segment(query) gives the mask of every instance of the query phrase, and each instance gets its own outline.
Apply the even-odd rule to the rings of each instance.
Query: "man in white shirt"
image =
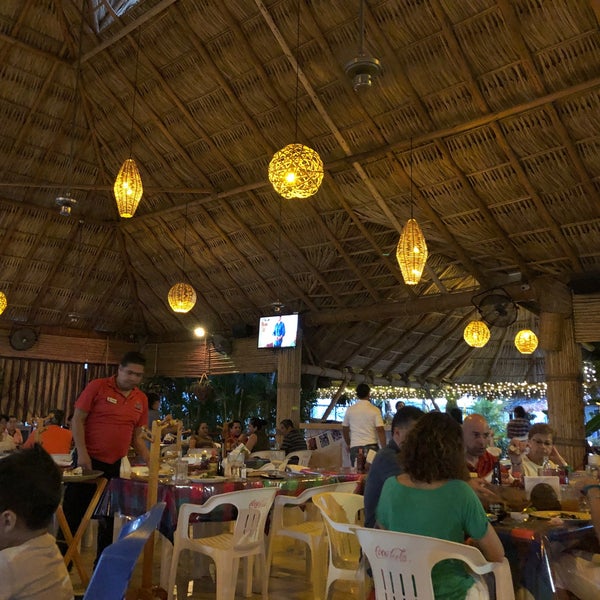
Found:
[[[364,383],[357,385],[356,392],[358,401],[347,409],[344,418],[342,431],[344,439],[350,450],[350,456],[353,467],[361,447],[365,457],[370,449],[376,451],[381,447],[385,447],[386,441],[383,421],[380,410],[370,402],[370,387]]]

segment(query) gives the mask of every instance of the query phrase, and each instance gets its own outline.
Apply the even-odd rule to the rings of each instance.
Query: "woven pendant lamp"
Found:
[[[410,171],[409,175],[410,183],[410,218],[402,230],[396,251],[396,257],[404,280],[407,285],[415,285],[419,283],[424,268],[428,257],[428,251],[425,239],[421,229],[416,221],[413,217],[413,210],[414,206],[412,192],[413,177],[412,176],[412,139],[411,137],[410,158]]]
[[[471,346],[477,348],[484,347],[488,342],[490,338],[490,331],[487,325],[483,321],[478,320],[469,322],[463,331],[463,337],[466,343]]]
[[[2,314],[6,308],[7,308],[8,304],[6,296],[3,292],[0,292],[0,314]]]
[[[179,282],[171,287],[168,293],[168,301],[172,310],[177,313],[188,313],[194,306],[197,299],[196,293],[193,287],[186,283]]]
[[[528,329],[523,329],[518,332],[515,337],[514,342],[515,346],[521,354],[532,354],[536,349],[538,345],[538,339],[535,333]]]
[[[130,135],[129,138],[129,157],[123,163],[119,171],[113,188],[118,211],[121,218],[129,218],[133,217],[143,195],[143,187],[140,173],[136,163],[132,157],[132,148],[133,132],[137,90],[140,42],[141,30],[139,28],[138,33],[134,83],[132,106]]]
[[[268,177],[275,190],[286,199],[299,198],[308,198],[317,192],[322,182],[324,174],[322,161],[318,153],[309,147],[298,143],[293,143],[276,152],[269,164]]]
[[[114,184],[114,193],[119,214],[123,218],[129,218],[133,217],[141,199],[143,192],[143,187],[141,177],[137,166],[133,158],[127,158],[124,162],[120,169]]]
[[[416,285],[420,280],[428,255],[428,251],[423,234],[417,222],[414,218],[410,218],[407,222],[403,229],[397,246],[396,257],[402,273],[404,280],[407,285]]]
[[[183,282],[178,282],[171,287],[168,293],[167,300],[172,310],[177,313],[187,313],[195,306],[197,298],[196,292],[190,284]],[[185,212],[184,237],[182,265],[182,272],[186,274],[185,265],[185,260],[187,249],[187,235],[188,213],[188,207],[186,203]]]
[[[297,43],[295,64],[296,68],[295,113],[295,143],[289,144],[275,153],[269,164],[268,177],[276,192],[286,199],[299,198],[307,198],[315,194],[319,189],[323,179],[324,171],[323,163],[318,153],[310,147],[297,143],[298,135],[298,107],[299,85],[299,74],[298,51],[300,43],[300,1],[298,0],[297,7]]]

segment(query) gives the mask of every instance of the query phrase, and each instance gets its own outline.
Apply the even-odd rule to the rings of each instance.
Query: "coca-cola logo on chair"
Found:
[[[406,549],[404,548],[395,547],[390,549],[381,547],[379,545],[375,547],[375,553],[378,559],[379,558],[395,560],[401,562],[407,562],[408,558]]]

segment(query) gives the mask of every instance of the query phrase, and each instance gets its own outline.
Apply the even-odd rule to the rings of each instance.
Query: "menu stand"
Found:
[[[96,490],[90,502],[74,537],[70,529],[63,510],[62,503],[58,507],[56,513],[57,520],[68,545],[66,554],[64,556],[64,561],[66,565],[72,560],[78,572],[81,581],[84,587],[88,585],[90,578],[87,572],[84,568],[81,562],[81,557],[78,547],[88,525],[107,484],[108,480],[105,477],[99,476],[94,480],[90,480],[89,484],[96,484]]]

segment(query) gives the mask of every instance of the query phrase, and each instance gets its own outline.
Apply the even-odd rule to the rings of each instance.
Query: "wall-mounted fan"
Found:
[[[488,325],[498,327],[507,327],[514,323],[517,317],[518,308],[510,296],[501,288],[496,288],[492,290],[484,292],[473,297],[472,301],[474,305],[478,310],[482,318]]]
[[[19,327],[10,332],[9,342],[12,348],[19,351],[24,351],[30,349],[36,342],[38,338],[37,332],[32,327]]]

